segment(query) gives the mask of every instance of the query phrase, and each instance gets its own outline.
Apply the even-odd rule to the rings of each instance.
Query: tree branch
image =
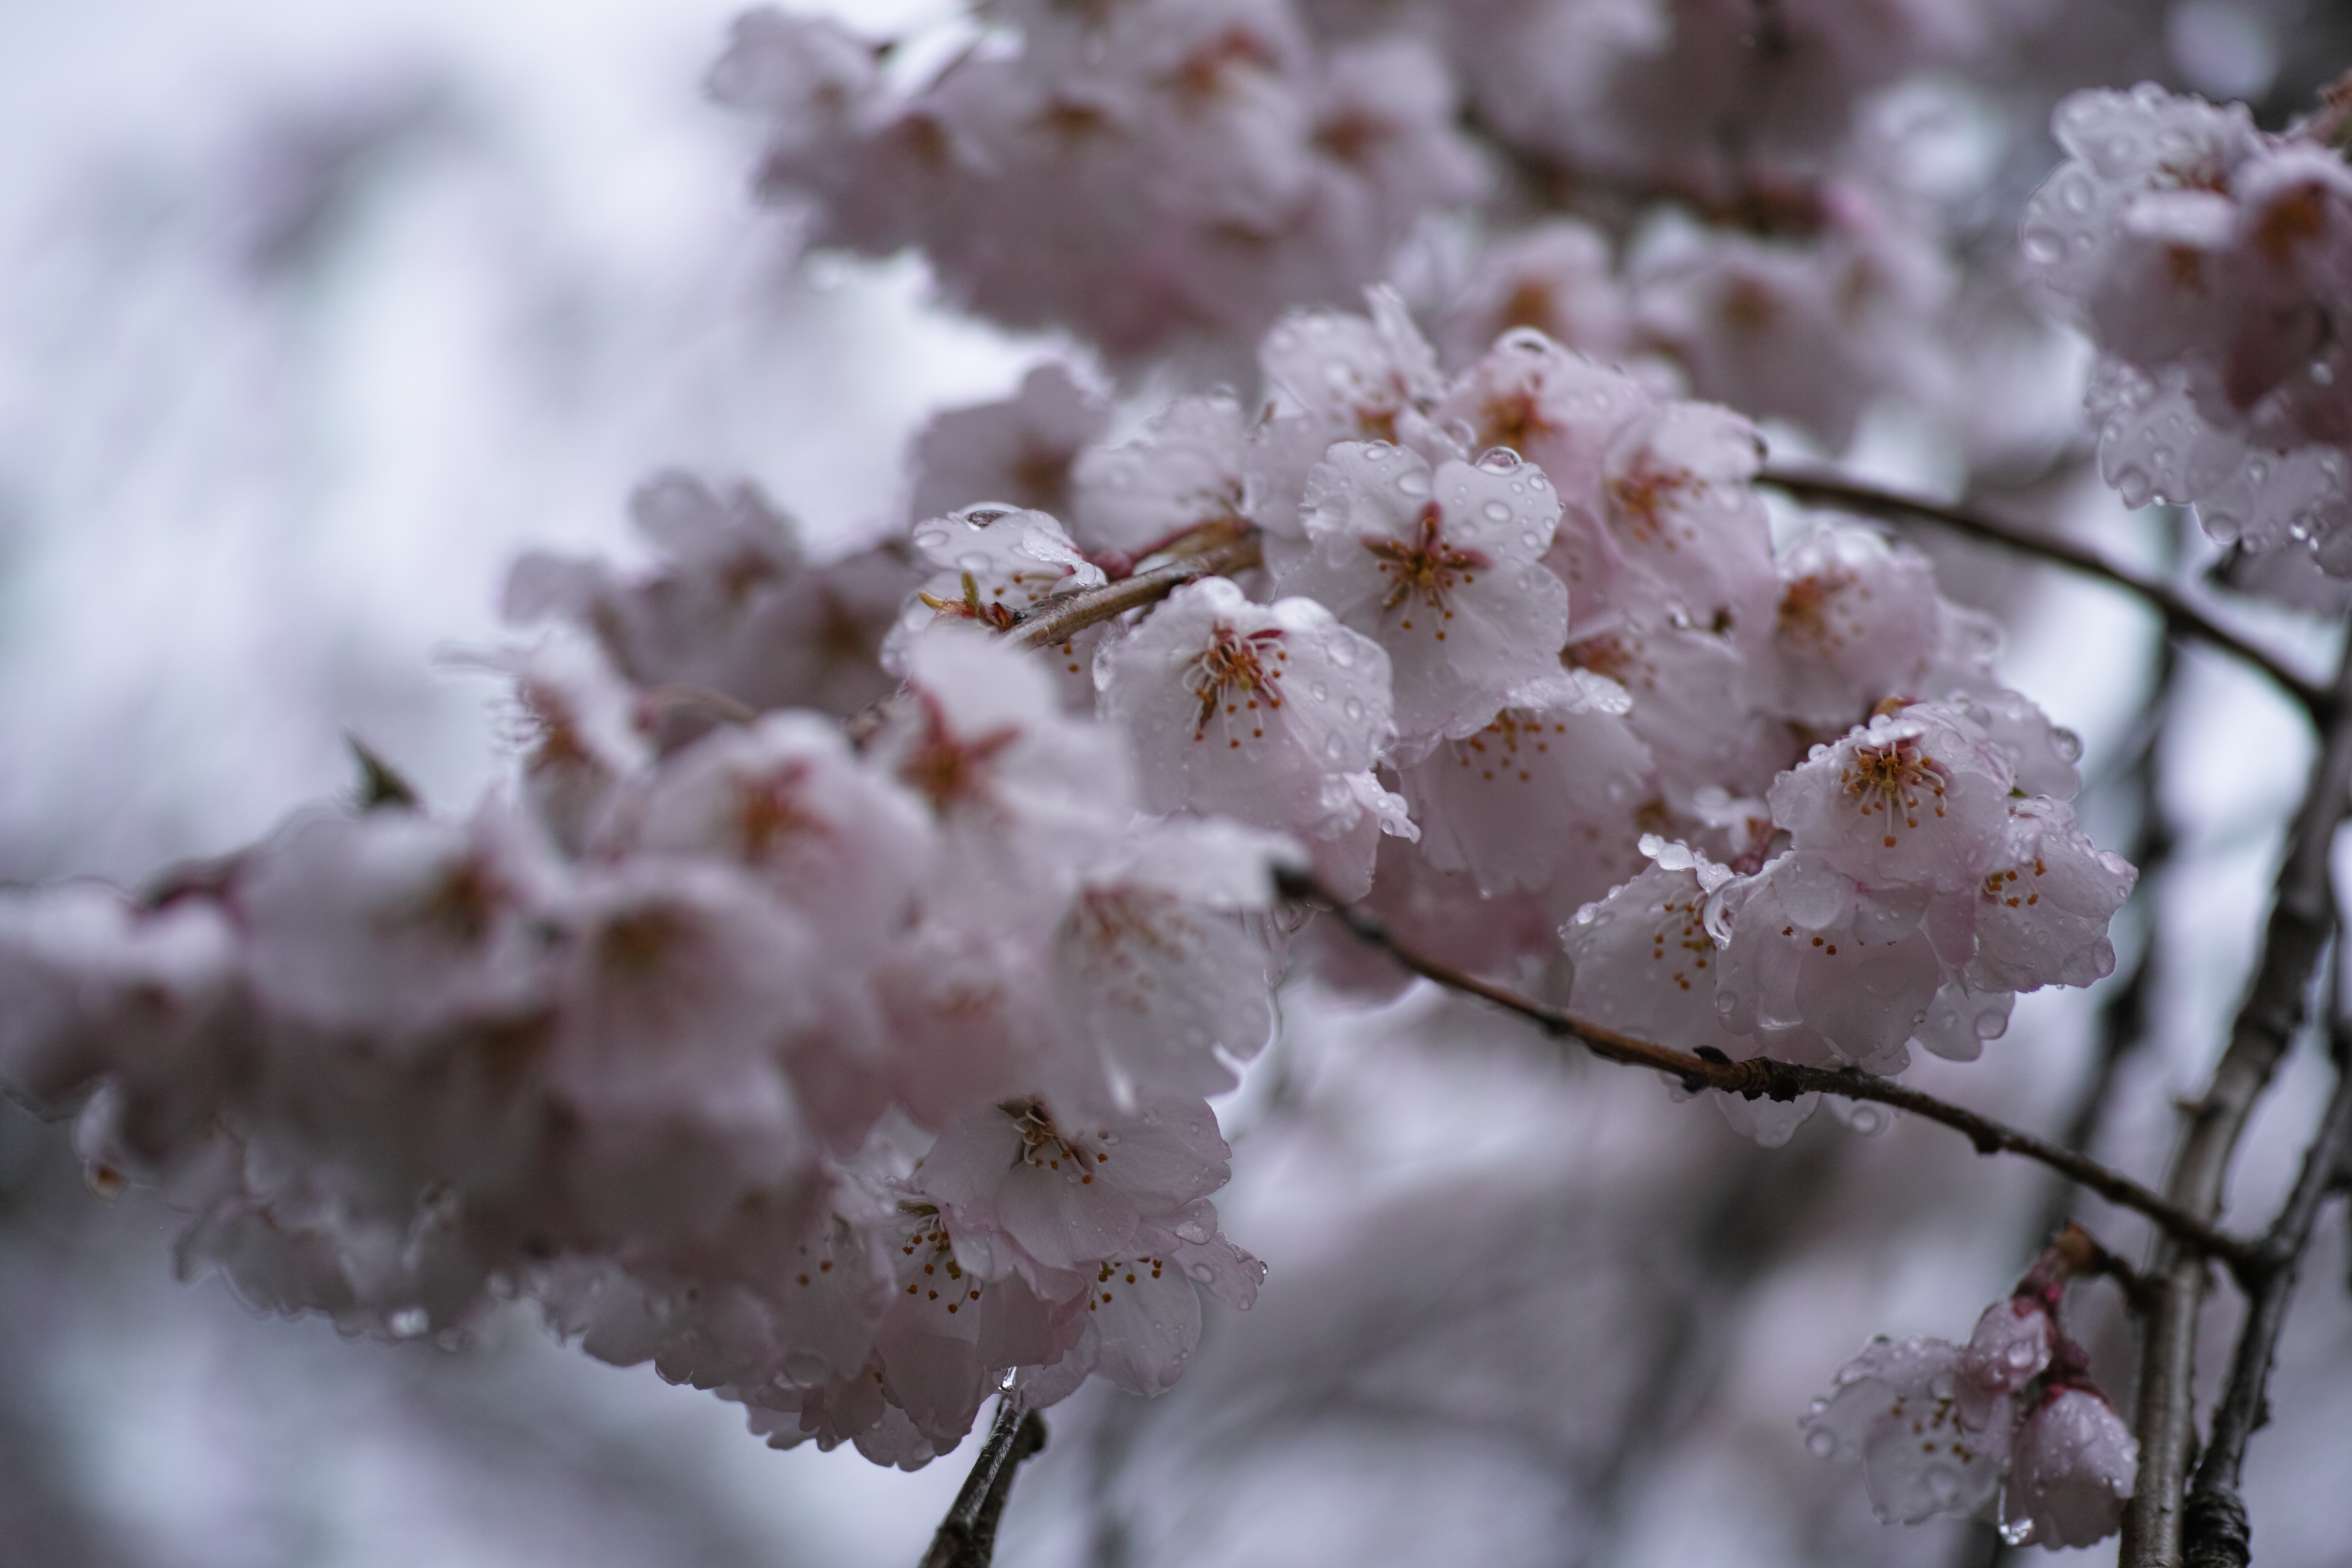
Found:
[[[2311,977],[2334,921],[2328,852],[2352,793],[2352,637],[2348,635],[2324,718],[2320,750],[2305,796],[2286,835],[2272,910],[2253,978],[2207,1092],[2190,1116],[2165,1196],[2200,1220],[2218,1216],[2231,1159],[2251,1112],[2304,1018]],[[2196,1329],[2207,1281],[2203,1259],[2171,1239],[2160,1241],[2149,1269],[2154,1298],[2143,1339],[2137,1429],[2141,1451],[2138,1484],[2125,1516],[2121,1562],[2125,1568],[2174,1568],[2182,1562],[2183,1504],[2193,1432],[2193,1365]]]
[[[1019,1465],[1046,1446],[1046,1429],[1041,1416],[1025,1407],[1017,1391],[1001,1395],[991,1429],[961,1490],[935,1535],[919,1568],[990,1568],[999,1522]]]
[[[2266,1420],[2267,1390],[2286,1316],[2320,1209],[2352,1144],[2352,1024],[2339,1020],[2336,1026],[2337,1083],[2294,1186],[2265,1237],[2263,1262],[2233,1356],[2230,1373],[2213,1417],[2211,1434],[2187,1497],[2184,1518],[2185,1560],[2190,1568],[2246,1568],[2250,1561],[2250,1529],[2240,1492],[2244,1452],[2252,1432]]]
[[[1850,1068],[1825,1069],[1758,1057],[1743,1061],[1692,1053],[1628,1036],[1498,986],[1407,947],[1373,916],[1332,896],[1310,877],[1286,871],[1278,876],[1284,896],[1321,903],[1358,939],[1387,953],[1402,967],[1449,990],[1472,995],[1524,1018],[1553,1038],[1575,1041],[1605,1061],[1660,1070],[1694,1092],[1704,1089],[1787,1102],[1807,1093],[1826,1093],[1906,1111],[1963,1133],[1981,1154],[2014,1153],[2047,1165],[2114,1202],[2149,1217],[2196,1258],[2218,1257],[2238,1269],[2254,1265],[2257,1249],[2136,1181],[2078,1153],[1917,1090]]]
[[[1873,516],[1913,516],[2014,551],[2030,554],[2138,596],[2161,615],[2170,631],[2198,638],[2257,668],[2314,715],[2326,710],[2328,695],[2278,657],[2218,622],[2169,585],[2140,575],[2081,546],[1959,506],[1900,493],[1837,475],[1798,469],[1766,468],[1755,481],[1808,503],[1853,510]]]
[[[1054,646],[1090,627],[1167,597],[1180,587],[1203,577],[1229,575],[1261,563],[1261,538],[1255,528],[1181,558],[1098,587],[1054,599],[1024,616],[1005,634],[1013,646],[1026,649]]]

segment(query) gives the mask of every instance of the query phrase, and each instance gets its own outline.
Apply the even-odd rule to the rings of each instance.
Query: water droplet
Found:
[[[2029,1519],[2003,1520],[1999,1527],[1999,1534],[2005,1544],[2012,1547],[2025,1545],[2030,1542],[2034,1533],[2033,1522]]]
[[[1478,455],[1473,465],[1480,470],[1492,474],[1508,474],[1516,472],[1524,460],[1515,450],[1506,446],[1490,447]]]
[[[1360,721],[1365,717],[1366,707],[1360,699],[1350,696],[1343,705],[1343,711],[1348,719],[1352,721]]]
[[[1397,477],[1396,486],[1400,493],[1416,499],[1428,496],[1431,487],[1429,477],[1425,471],[1418,469],[1407,469]]]
[[[413,1306],[396,1310],[387,1316],[386,1326],[391,1335],[402,1340],[414,1339],[426,1333],[431,1325],[429,1315],[425,1309]]]
[[[2151,499],[2153,487],[2149,476],[2145,470],[2136,465],[2126,465],[2118,470],[2113,477],[2113,483],[2120,499],[2127,508],[2136,509],[2146,505]]]
[[[1485,503],[1481,510],[1484,516],[1490,521],[1498,524],[1508,522],[1512,515],[1510,505],[1498,499],[1491,499]]]
[[[1825,1428],[1815,1427],[1806,1434],[1805,1442],[1808,1452],[1818,1459],[1827,1460],[1835,1455],[1838,1445],[1835,1435]]]
[[[2080,760],[2084,745],[2079,735],[2070,729],[2062,727],[2054,727],[2050,737],[2052,748],[2061,760],[2071,766]]]
[[[1325,702],[1329,700],[1330,690],[1327,684],[1322,682],[1316,682],[1310,688],[1310,695],[1316,702]]]

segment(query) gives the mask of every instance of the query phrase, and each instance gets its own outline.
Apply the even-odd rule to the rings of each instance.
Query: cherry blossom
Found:
[[[2106,1398],[2093,1388],[2054,1384],[2026,1418],[2016,1436],[2012,1474],[2004,1498],[2005,1534],[2054,1549],[2095,1544],[2118,1529],[2137,1474],[2138,1444]]]
[[[1097,673],[1106,711],[1124,727],[1136,756],[1144,804],[1154,809],[1217,812],[1277,829],[1311,830],[1333,817],[1327,783],[1369,771],[1392,740],[1389,656],[1379,643],[1345,627],[1323,605],[1301,597],[1254,604],[1229,580],[1210,578],[1176,591],[1126,638],[1107,649]]]
[[[1309,478],[1305,516],[1312,553],[1295,563],[1276,563],[1276,587],[1320,599],[1346,624],[1381,643],[1393,674],[1399,737],[1408,747],[1422,747],[1492,712],[1512,691],[1552,669],[1568,625],[1568,590],[1540,561],[1559,518],[1559,504],[1542,472],[1501,450],[1470,463],[1451,461],[1432,467],[1416,453],[1384,442],[1337,444]]]
[[[2028,206],[2023,237],[2025,261],[2042,286],[2086,324],[2102,356],[2087,402],[2099,430],[2102,469],[2127,507],[2167,500],[2194,503],[2209,534],[2260,552],[2293,543],[2335,576],[2352,570],[2344,532],[2352,522],[2352,415],[2342,387],[2351,371],[2352,179],[2341,159],[2308,139],[2259,133],[2243,105],[2216,106],[2145,84],[2130,92],[2079,92],[2060,105],[2053,126],[2069,157]]]

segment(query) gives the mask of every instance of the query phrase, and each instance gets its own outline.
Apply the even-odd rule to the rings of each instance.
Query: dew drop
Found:
[[[1827,1460],[1833,1457],[1838,1447],[1836,1436],[1826,1429],[1817,1427],[1807,1433],[1805,1440],[1807,1451],[1818,1459]]]
[[[1484,472],[1492,474],[1511,474],[1519,469],[1523,461],[1522,457],[1512,448],[1505,446],[1489,447],[1475,459],[1474,466]]]
[[[1486,502],[1482,508],[1483,515],[1490,521],[1498,524],[1508,522],[1512,515],[1510,505],[1498,499],[1493,499]]]
[[[2083,744],[2079,735],[2070,729],[2062,727],[2054,727],[2050,739],[2053,750],[2062,761],[2070,765],[2079,761],[2083,750]]]
[[[426,1333],[430,1326],[429,1314],[424,1308],[412,1306],[396,1310],[388,1315],[386,1322],[387,1329],[396,1339],[412,1340]]]

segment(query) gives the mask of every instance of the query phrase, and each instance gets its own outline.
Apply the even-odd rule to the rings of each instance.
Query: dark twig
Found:
[[[1303,873],[1282,874],[1284,896],[1324,904],[1355,938],[1386,952],[1404,968],[1447,989],[1474,996],[1522,1017],[1553,1038],[1575,1041],[1605,1061],[1657,1069],[1695,1093],[1703,1089],[1786,1102],[1810,1093],[1826,1093],[1907,1111],[1963,1133],[1981,1154],[2014,1153],[2045,1164],[2114,1202],[2148,1216],[2196,1257],[2218,1257],[2238,1269],[2253,1264],[2256,1248],[2173,1203],[2146,1186],[2076,1152],[1933,1096],[1851,1068],[1826,1069],[1756,1057],[1743,1061],[1686,1052],[1619,1033],[1491,983],[1404,946],[1376,917],[1336,899]]]
[[[2241,1133],[2305,1015],[2311,978],[2334,923],[2329,870],[2330,848],[2352,793],[2352,637],[2347,637],[2322,729],[2321,746],[2306,793],[2284,839],[2273,907],[2252,981],[2205,1095],[2193,1110],[2165,1191],[2170,1203],[2202,1220],[2219,1216],[2227,1174]],[[2154,1297],[2143,1340],[2137,1429],[2141,1452],[2137,1489],[2126,1511],[2121,1561],[2125,1568],[2173,1568],[2182,1561],[2183,1507],[2193,1435],[2193,1363],[2197,1323],[2207,1282],[2205,1260],[2178,1244],[2179,1231],[2160,1241],[2149,1271]],[[2260,1281],[2272,1256],[2266,1249],[2245,1276]]]
[[[1046,1446],[1046,1427],[1037,1412],[1026,1409],[1016,1392],[1001,1396],[991,1430],[961,1490],[934,1537],[919,1568],[988,1568],[992,1561],[999,1522],[1019,1465]]]
[[[2327,704],[2326,693],[2278,657],[2213,619],[2171,586],[2136,573],[2068,541],[1953,504],[1901,493],[1833,474],[1797,469],[1767,468],[1756,481],[1810,504],[1845,508],[1870,515],[1916,517],[2010,549],[2033,555],[2132,593],[2158,611],[2172,632],[2194,636],[2258,668],[2310,712],[2319,713]]]
[[[1064,642],[1080,631],[1167,597],[1180,587],[1204,577],[1232,574],[1261,564],[1260,536],[1254,529],[1196,552],[1111,583],[1052,600],[1025,616],[1006,633],[1012,645],[1024,648],[1050,647]]]
[[[2352,1143],[2352,1072],[2340,1066],[2336,1085],[2293,1188],[2265,1238],[2262,1263],[2225,1386],[2213,1416],[2210,1435],[2187,1496],[2184,1527],[2185,1561],[2189,1568],[2245,1568],[2250,1561],[2250,1529],[2240,1492],[2245,1447],[2252,1433],[2265,1420],[2268,1385],[2287,1313],[2321,1206]],[[2338,1041],[2347,1039],[2346,1026],[2338,1024]]]

